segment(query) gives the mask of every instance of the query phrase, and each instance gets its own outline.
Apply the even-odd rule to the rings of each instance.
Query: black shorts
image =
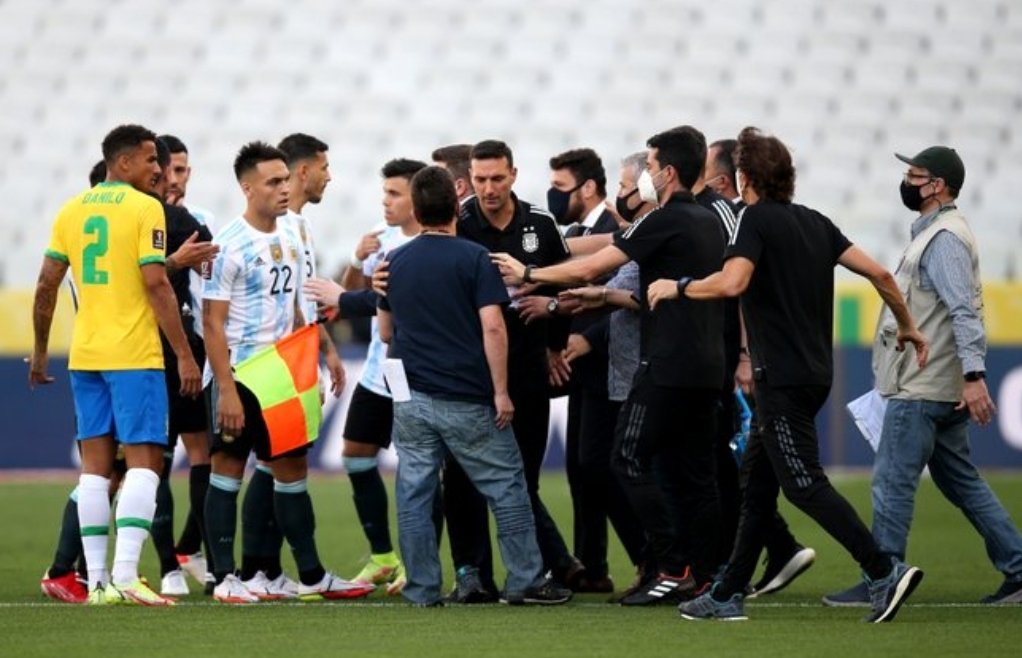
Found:
[[[180,381],[175,354],[168,347],[164,351],[165,373],[169,407],[168,436],[168,446],[173,452],[179,434],[207,431],[208,419],[206,402],[203,395],[192,398],[180,395]],[[196,338],[189,340],[193,355],[198,364],[204,363],[205,359],[204,343]]]
[[[220,428],[213,426],[210,453],[222,452],[245,460],[252,451],[260,461],[270,461],[283,457],[292,457],[306,455],[309,447],[304,446],[271,458],[271,453],[268,433],[258,401],[254,394],[242,384],[236,383],[237,388],[244,412],[244,428],[239,436],[224,435]],[[210,417],[215,418],[219,388],[215,381],[205,388],[205,396],[209,405]]]
[[[377,394],[358,383],[349,402],[343,437],[347,440],[379,446],[385,449],[390,447],[393,424],[393,402],[391,398]]]

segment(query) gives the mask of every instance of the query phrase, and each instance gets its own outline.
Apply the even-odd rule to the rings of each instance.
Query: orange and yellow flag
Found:
[[[235,379],[246,386],[258,398],[269,436],[271,456],[277,456],[315,441],[318,436],[322,413],[318,384],[319,370],[319,326],[314,324],[303,327],[235,366]]]

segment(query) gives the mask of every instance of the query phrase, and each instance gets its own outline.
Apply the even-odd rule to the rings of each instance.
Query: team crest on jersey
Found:
[[[283,258],[283,251],[281,245],[276,243],[270,245],[270,250],[271,256],[273,261],[277,263],[281,262]]]
[[[304,224],[300,224],[299,228],[301,239],[303,243],[307,243],[308,241],[307,236],[306,229]]]
[[[290,256],[292,260],[297,261],[298,259],[298,253],[297,248],[293,245],[289,245],[289,250]]]
[[[539,243],[538,234],[531,232],[523,234],[522,239],[522,247],[525,252],[532,253],[536,252],[539,247]]]
[[[165,234],[163,230],[159,229],[153,229],[152,234],[152,245],[154,249],[165,249]]]

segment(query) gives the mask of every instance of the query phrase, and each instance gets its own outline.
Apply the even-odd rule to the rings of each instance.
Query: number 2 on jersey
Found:
[[[282,293],[291,293],[295,289],[291,286],[292,270],[287,264],[279,267],[273,266],[270,271],[273,275],[273,282],[270,291],[271,295],[277,295]]]
[[[106,255],[108,248],[108,223],[105,216],[90,216],[84,224],[84,231],[86,235],[95,235],[95,241],[87,245],[83,251],[83,265],[82,278],[83,284],[89,284],[104,285],[108,283],[108,271],[96,268],[96,259]]]

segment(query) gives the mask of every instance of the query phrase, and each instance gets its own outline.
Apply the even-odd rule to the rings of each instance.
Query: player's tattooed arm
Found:
[[[32,355],[29,360],[30,365],[29,380],[30,385],[51,383],[54,379],[47,374],[48,348],[50,332],[60,284],[68,270],[68,263],[46,256],[43,262],[37,282],[33,308],[34,347]]]

